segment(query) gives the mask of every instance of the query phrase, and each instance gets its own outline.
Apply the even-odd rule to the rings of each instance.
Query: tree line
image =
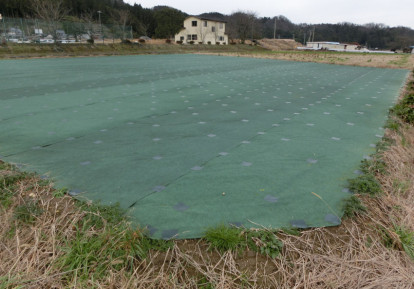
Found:
[[[273,38],[290,38],[302,43],[310,41],[333,41],[349,43],[358,43],[370,48],[387,49],[402,49],[414,45],[414,30],[407,27],[390,27],[383,24],[372,23],[364,25],[358,25],[348,22],[333,24],[294,24],[287,18],[283,16],[270,17],[258,17],[254,12],[238,11],[228,15],[217,13],[205,13],[200,16],[226,21],[226,31],[231,41],[236,39],[243,42],[248,39]],[[0,0],[0,12],[4,17],[27,18],[35,18],[40,16],[34,4],[45,3],[60,3],[61,20],[78,22],[93,21],[97,23],[99,20],[107,24],[128,25],[132,27],[135,36],[147,36],[155,38],[171,38],[182,28],[184,19],[189,15],[184,12],[174,8],[165,6],[158,6],[151,8],[144,8],[138,4],[131,5],[123,2],[123,0]],[[50,17],[47,12],[45,17]]]

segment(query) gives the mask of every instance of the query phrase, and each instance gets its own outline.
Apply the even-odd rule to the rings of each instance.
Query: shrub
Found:
[[[195,42],[194,41],[190,41],[189,44],[193,45]]]
[[[211,45],[211,41],[208,41],[207,44],[210,45]]]
[[[176,41],[177,44],[183,44],[183,41]]]
[[[94,44],[94,40],[91,36],[91,38],[87,39],[87,43],[90,44]]]
[[[220,45],[221,43],[220,42],[216,42],[216,45]]]
[[[170,39],[166,39],[165,43],[166,42],[168,44],[172,43],[171,42],[171,40]]]

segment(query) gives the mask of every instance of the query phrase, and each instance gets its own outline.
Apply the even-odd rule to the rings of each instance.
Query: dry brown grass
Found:
[[[380,54],[358,53],[315,51],[276,51],[252,52],[223,52],[200,52],[200,54],[219,54],[225,56],[253,57],[258,58],[273,59],[306,62],[313,62],[329,64],[344,65],[369,67],[388,68],[393,68],[414,69],[414,55],[410,54]]]
[[[135,260],[132,273],[125,268],[109,270],[103,278],[83,281],[73,272],[64,272],[55,262],[66,253],[62,250],[66,241],[74,238],[78,221],[85,217],[85,213],[77,208],[70,197],[54,198],[52,185],[39,185],[40,180],[30,175],[15,185],[12,205],[6,208],[0,205],[0,288],[198,288],[414,288],[414,261],[405,253],[399,236],[394,229],[398,226],[414,231],[414,127],[400,123],[399,132],[387,131],[386,135],[395,143],[383,153],[382,158],[387,165],[387,173],[377,175],[384,192],[379,197],[362,197],[362,201],[368,209],[367,213],[344,221],[342,225],[334,228],[320,228],[303,231],[298,237],[281,232],[277,235],[283,240],[284,248],[279,258],[272,259],[248,250],[241,254],[228,252],[222,254],[208,249],[208,245],[202,240],[177,241],[167,252],[152,251],[146,259]],[[16,207],[36,201],[43,211],[32,224],[23,224],[15,217]],[[105,230],[90,227],[85,234],[96,235]],[[13,174],[9,171],[0,171],[1,175]]]
[[[34,226],[21,226],[13,218],[12,208],[1,212],[2,226],[0,233],[0,276],[8,276],[9,289],[19,285],[24,288],[199,288],[204,284],[212,284],[213,288],[413,288],[413,280],[414,264],[402,250],[385,246],[381,235],[378,231],[378,224],[392,231],[392,221],[399,221],[412,228],[413,222],[413,196],[409,193],[400,194],[395,198],[390,194],[377,199],[367,199],[365,203],[370,209],[369,215],[346,221],[339,228],[322,228],[304,231],[298,236],[279,234],[285,246],[281,257],[276,259],[267,258],[252,252],[247,252],[241,255],[229,252],[223,254],[207,251],[208,245],[201,241],[179,241],[165,253],[154,252],[145,260],[137,261],[132,275],[123,271],[109,271],[105,279],[80,282],[75,279],[65,280],[66,272],[61,272],[52,265],[63,253],[60,248],[65,244],[62,237],[71,238],[74,233],[73,225],[84,215],[75,209],[71,197],[54,198],[50,195],[52,188],[37,187],[26,191],[27,185],[35,180],[19,184],[19,194],[16,198],[14,206],[27,202],[27,198],[34,198],[40,201],[45,211],[36,222]],[[391,206],[401,206],[397,212],[392,212],[393,220],[389,218]],[[9,231],[16,225],[16,233],[11,238]]]

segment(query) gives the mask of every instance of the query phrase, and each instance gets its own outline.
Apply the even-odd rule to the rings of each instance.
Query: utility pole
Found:
[[[274,25],[274,39],[276,39],[276,18],[275,16]]]
[[[104,45],[104,39],[102,25],[101,19],[101,15],[102,11],[97,11],[97,12],[99,16],[99,21],[100,25],[101,35],[103,42]]]
[[[312,41],[313,43],[314,41],[315,31],[315,27],[313,27]]]
[[[23,20],[24,19],[20,18],[21,25],[22,37],[23,37],[22,41],[24,41],[25,35],[24,37],[24,33]]]
[[[251,16],[252,20],[251,35],[251,41],[253,41],[253,37],[254,33],[253,35],[254,31],[254,18],[252,17]],[[252,43],[253,45],[253,42]]]
[[[5,20],[2,16],[2,14],[0,14],[0,20],[2,20],[3,24],[3,33],[4,41],[7,41],[6,38],[5,22]]]

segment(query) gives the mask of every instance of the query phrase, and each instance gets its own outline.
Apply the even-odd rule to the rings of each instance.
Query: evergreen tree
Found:
[[[154,19],[156,20],[155,37],[160,38],[171,38],[183,28],[183,22],[185,18],[185,14],[182,12],[176,9],[168,7],[163,7],[161,8],[155,7]]]

